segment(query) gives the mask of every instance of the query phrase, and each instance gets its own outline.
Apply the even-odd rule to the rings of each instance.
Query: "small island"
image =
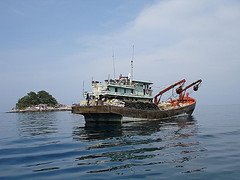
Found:
[[[64,104],[59,104],[55,98],[50,94],[47,92],[43,90],[36,93],[32,91],[30,92],[25,96],[19,99],[17,103],[15,108],[13,108],[11,112],[15,113],[22,112],[30,112],[49,111],[69,111],[71,110],[71,106],[63,105]]]

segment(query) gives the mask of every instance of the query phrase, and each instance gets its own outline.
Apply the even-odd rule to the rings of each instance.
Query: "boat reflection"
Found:
[[[83,127],[77,127],[79,126],[73,127],[73,139],[76,140],[89,140],[94,139],[92,140],[104,139],[122,136],[123,131],[122,128],[122,124],[118,123],[94,123],[90,122],[92,123],[85,123],[85,126]]]
[[[165,120],[158,120],[152,121],[154,120],[148,121],[149,120],[136,122],[120,123],[109,123],[111,122],[106,123],[106,122],[97,123],[91,122],[87,123],[86,122],[84,127],[73,127],[73,139],[76,140],[102,140],[110,138],[127,136],[131,136],[142,135],[140,136],[149,135],[158,132],[167,127],[171,126],[172,127],[177,127],[176,134],[182,129],[187,128],[185,127],[195,125],[195,121],[193,117],[194,116],[184,116],[182,117],[178,117]]]
[[[167,166],[174,167],[179,173],[201,171],[205,168],[201,166],[192,168],[186,166],[186,162],[199,158],[205,150],[195,136],[198,132],[197,124],[193,116],[189,116],[187,117],[182,117],[174,118],[162,121],[151,121],[133,122],[120,124],[92,123],[86,123],[84,127],[74,127],[73,132],[73,136],[74,140],[86,143],[86,153],[76,158],[79,166],[86,166],[90,169],[87,173],[99,173],[112,171],[116,171],[116,173],[125,173],[139,168],[146,172],[150,166],[157,172],[161,169]],[[94,166],[94,170],[90,168]]]
[[[57,118],[55,113],[51,112],[36,112],[34,113],[19,113],[17,114],[18,118],[18,129],[21,136],[33,136],[50,134],[55,133],[57,132],[57,128],[56,119]]]

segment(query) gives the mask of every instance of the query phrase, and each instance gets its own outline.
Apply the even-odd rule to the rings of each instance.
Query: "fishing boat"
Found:
[[[117,78],[113,79],[109,79],[109,78],[102,83],[98,81],[92,81],[92,91],[85,93],[86,100],[83,101],[76,105],[72,105],[72,113],[81,114],[84,116],[86,122],[107,122],[105,121],[114,122],[122,122],[148,120],[156,120],[169,118],[177,116],[187,115],[191,115],[195,109],[196,101],[195,99],[189,96],[189,92],[187,92],[192,86],[194,91],[197,91],[199,87],[203,80],[200,79],[192,83],[187,86],[184,86],[187,80],[183,79],[165,88],[158,93],[154,97],[152,88],[153,82],[145,81],[133,80],[130,72],[130,76],[125,76],[121,75]],[[176,98],[171,98],[165,101],[161,101],[161,97],[167,92],[171,90],[175,89],[177,96]]]

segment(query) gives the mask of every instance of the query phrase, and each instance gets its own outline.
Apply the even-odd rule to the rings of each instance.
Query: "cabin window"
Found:
[[[115,88],[115,92],[118,92],[118,88]]]
[[[124,93],[126,93],[126,89],[124,89]]]
[[[131,93],[133,94],[133,89],[131,89]]]

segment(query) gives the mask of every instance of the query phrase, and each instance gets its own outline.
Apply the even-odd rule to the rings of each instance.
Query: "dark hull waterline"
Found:
[[[177,116],[186,115],[191,115],[193,112],[195,108],[196,103],[195,102],[193,103],[185,106],[167,110],[145,110],[132,108],[113,106],[102,106],[104,105],[96,106],[73,106],[72,109],[72,113],[81,114],[85,117],[85,121],[88,122],[107,122],[105,121],[118,122],[136,121],[145,120],[154,120],[165,119]]]

